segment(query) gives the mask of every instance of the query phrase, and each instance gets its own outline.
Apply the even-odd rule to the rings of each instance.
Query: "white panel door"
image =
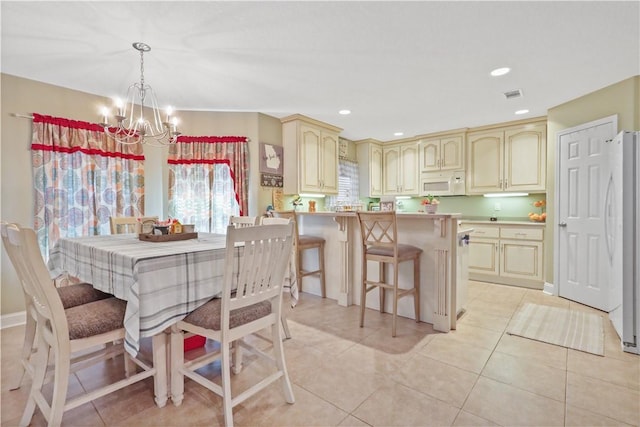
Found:
[[[605,196],[609,165],[607,148],[605,142],[616,135],[617,126],[612,119],[590,123],[559,133],[558,175],[556,180],[557,232],[556,270],[555,274],[560,296],[606,311],[611,309],[608,296],[609,272],[604,220]]]

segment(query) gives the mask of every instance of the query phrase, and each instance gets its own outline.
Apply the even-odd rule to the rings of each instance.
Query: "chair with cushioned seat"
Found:
[[[10,387],[10,391],[20,388],[26,372],[31,378],[33,375],[33,367],[30,363],[30,359],[34,351],[34,343],[36,332],[36,314],[32,306],[33,302],[32,297],[25,292],[22,286],[25,303],[26,320],[25,325],[25,334],[20,359],[20,366],[21,372],[16,383]],[[93,288],[89,283],[77,283],[66,286],[55,288],[58,293],[61,300],[62,304],[65,309],[111,297],[112,295],[105,293]],[[16,247],[8,242],[8,223],[3,221],[0,224],[0,232],[4,247],[19,279],[22,283],[25,279],[25,273],[17,257],[21,256],[16,251]],[[51,286],[55,287],[55,281],[51,279]]]
[[[369,291],[378,288],[380,293],[380,313],[384,312],[386,290],[391,290],[393,294],[392,323],[392,336],[396,337],[396,325],[398,300],[404,296],[413,295],[414,299],[415,321],[420,322],[420,300],[419,296],[420,280],[420,258],[423,251],[419,248],[411,245],[398,243],[396,212],[357,212],[362,242],[362,277],[360,305],[360,327],[363,327],[366,304],[366,295]],[[408,289],[400,289],[399,284],[399,264],[405,261],[413,261],[413,287]],[[374,261],[379,263],[379,275],[377,281],[369,280],[367,272],[367,261]],[[386,282],[386,264],[391,264],[393,268],[392,283]]]
[[[299,234],[297,215],[295,211],[278,211],[274,213],[275,217],[286,218],[293,222],[294,226],[294,233],[296,238],[294,243],[295,253],[296,277],[299,290],[302,291],[302,282],[304,277],[317,274],[320,276],[321,294],[323,298],[326,297],[324,254],[325,239],[318,236],[303,234]],[[303,269],[303,251],[317,248],[318,258],[318,269],[311,271]]]
[[[142,371],[92,391],[67,399],[67,394],[73,354],[80,354],[76,370],[95,362],[113,357],[116,352],[122,353],[122,346],[109,345],[118,340],[124,340],[125,332],[123,326],[126,302],[113,297],[83,304],[64,310],[58,291],[51,285],[48,271],[41,256],[35,231],[9,223],[6,227],[7,244],[14,251],[17,268],[23,275],[21,282],[25,293],[32,298],[31,306],[36,315],[37,351],[33,358],[34,370],[30,393],[20,422],[21,426],[29,426],[37,406],[50,426],[59,426],[64,412],[120,389],[133,383],[154,376],[157,395],[156,400],[159,406],[166,404],[166,355],[164,346],[159,346],[157,353],[154,347],[154,362],[152,366],[136,358],[131,359]],[[53,390],[42,391],[49,371],[53,374]],[[154,340],[154,345],[163,343],[164,337]],[[53,368],[49,370],[49,360],[53,361]]]
[[[280,323],[282,308],[282,295],[284,275],[290,259],[293,241],[293,224],[235,228],[231,226],[227,228],[225,267],[221,298],[212,299],[192,312],[172,327],[171,340],[171,398],[175,405],[181,405],[184,395],[184,376],[189,378],[220,396],[223,401],[224,425],[233,426],[233,407],[238,405],[276,380],[281,380],[286,402],[294,404],[294,396],[286,368]],[[234,397],[231,392],[231,348],[233,344],[233,372],[239,375],[242,364],[241,349],[246,348],[275,366],[275,371]],[[193,360],[185,360],[183,352],[183,332],[198,334],[219,342],[221,346],[218,350],[204,354]],[[247,343],[243,338],[266,328],[270,329],[274,355]],[[221,385],[215,383],[197,370],[220,359]],[[235,248],[239,245],[244,247],[239,262],[235,254]],[[255,376],[253,371],[248,378]]]

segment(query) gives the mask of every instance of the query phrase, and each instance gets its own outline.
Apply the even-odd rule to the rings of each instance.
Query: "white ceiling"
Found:
[[[139,55],[130,44],[142,40],[153,48],[145,57],[145,79],[156,92],[161,105],[172,104],[177,110],[256,111],[279,117],[299,113],[345,128],[341,135],[350,139],[374,138],[383,141],[398,139],[393,132],[402,131],[406,136],[546,115],[547,109],[640,73],[640,2],[458,2],[341,1],[329,2],[246,2],[242,1],[158,2],[1,2],[1,72],[105,96],[124,96],[127,87],[139,79]],[[512,67],[512,73],[500,78],[489,77],[489,70],[501,66]],[[502,92],[521,88],[524,97],[507,101]],[[350,116],[338,116],[339,109],[353,110]],[[527,115],[514,116],[515,110],[530,109]]]

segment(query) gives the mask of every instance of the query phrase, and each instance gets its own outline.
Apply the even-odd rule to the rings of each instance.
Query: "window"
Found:
[[[219,163],[217,164],[170,165],[170,172],[175,177],[174,186],[169,203],[169,214],[172,218],[176,218],[184,224],[194,224],[197,231],[224,234],[229,223],[229,216],[236,215],[240,213],[233,182],[228,165]]]
[[[328,201],[328,205],[339,205],[352,204],[359,201],[359,190],[358,167],[358,163],[349,160],[339,159],[339,166],[338,191],[338,196],[331,196]]]

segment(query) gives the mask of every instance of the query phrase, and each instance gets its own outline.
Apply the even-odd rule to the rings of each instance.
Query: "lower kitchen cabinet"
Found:
[[[499,224],[475,223],[465,221],[464,226],[474,229],[470,232],[469,255],[469,279],[492,282],[534,288],[542,288],[543,284],[544,229],[542,224],[521,225],[515,224]]]

